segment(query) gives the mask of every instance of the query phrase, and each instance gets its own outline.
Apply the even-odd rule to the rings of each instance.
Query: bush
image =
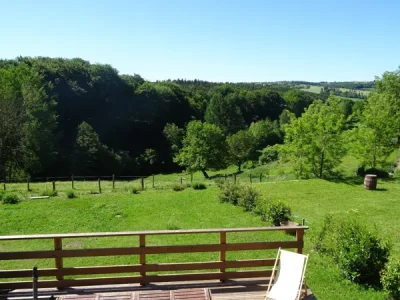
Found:
[[[204,183],[194,182],[196,183],[192,183],[192,185],[191,185],[193,189],[198,190],[202,190],[207,188],[205,184]]]
[[[389,173],[385,170],[377,168],[371,168],[366,170],[364,175],[369,174],[377,175],[378,178],[389,178]]]
[[[228,181],[222,185],[220,186],[221,192],[220,190],[219,198],[221,202],[226,202],[230,203],[234,205],[237,205],[239,200],[241,197],[241,185],[239,184],[235,184]]]
[[[386,267],[382,273],[381,280],[382,285],[385,292],[388,298],[388,299],[399,300],[400,298],[400,261],[392,261],[392,262],[386,265]]]
[[[185,186],[181,184],[174,184],[172,187],[173,190],[176,191],[183,191],[185,188]]]
[[[66,190],[66,195],[68,199],[76,198],[77,197],[73,190],[68,190],[67,192]]]
[[[58,195],[58,192],[56,191],[50,190],[46,190],[42,192],[41,195],[42,196],[54,197]]]
[[[259,163],[260,165],[264,165],[274,161],[278,160],[279,156],[278,150],[273,146],[268,146],[262,150],[259,159]]]
[[[342,222],[338,229],[337,245],[335,253],[335,258],[340,268],[343,270],[345,277],[357,283],[370,285],[373,286],[379,286],[380,282],[380,274],[388,260],[390,249],[389,245],[381,242],[381,240],[364,226],[354,221]]]
[[[260,197],[260,193],[257,189],[252,186],[247,185],[241,189],[241,194],[239,199],[238,200],[238,204],[243,207],[246,211],[251,211],[255,210],[256,204],[258,202]]]
[[[18,204],[20,201],[20,199],[18,195],[14,194],[7,194],[3,196],[3,204]]]
[[[266,205],[264,209],[265,213],[265,219],[272,223],[275,226],[279,226],[281,221],[286,221],[290,220],[291,216],[291,208],[286,204],[280,201],[270,201],[265,204]]]

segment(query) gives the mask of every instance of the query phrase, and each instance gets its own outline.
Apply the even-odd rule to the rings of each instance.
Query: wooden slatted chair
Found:
[[[302,290],[306,268],[308,260],[308,255],[304,255],[284,250],[279,248],[277,256],[272,273],[265,298],[265,300],[299,300],[303,294]],[[279,266],[277,267],[279,261]]]

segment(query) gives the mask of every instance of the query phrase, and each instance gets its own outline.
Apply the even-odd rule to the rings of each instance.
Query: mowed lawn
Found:
[[[245,212],[239,207],[220,203],[218,199],[218,187],[212,186],[205,190],[194,190],[190,188],[180,192],[175,192],[169,189],[159,190],[149,189],[137,195],[122,192],[97,195],[82,195],[75,199],[68,199],[60,197],[40,200],[28,200],[16,205],[0,205],[0,235],[46,233],[94,232],[116,231],[180,229],[265,226],[269,224],[260,221],[258,216]],[[400,184],[395,182],[379,182],[377,191],[366,191],[361,184],[338,183],[318,180],[270,183],[254,183],[264,197],[288,202],[297,218],[305,218],[310,228],[305,237],[305,252],[311,254],[307,276],[308,284],[318,299],[384,299],[383,293],[365,289],[341,278],[339,270],[330,259],[319,255],[312,251],[312,235],[320,226],[326,214],[355,216],[361,221],[372,227],[376,226],[381,236],[386,238],[390,237],[393,243],[393,256],[400,258],[400,239],[397,220],[400,209],[399,198]],[[64,242],[64,248],[70,249],[98,247],[138,245],[138,238],[94,238],[86,240],[72,240]],[[218,242],[218,235],[212,236],[201,235],[181,236],[174,236],[167,237],[153,237],[148,240],[149,245],[204,243]],[[130,256],[122,257],[100,257],[88,259],[65,259],[65,266],[82,265],[101,265],[137,263],[138,258]],[[166,255],[149,257],[149,262],[195,261],[218,260],[218,253],[197,253],[185,255]],[[288,234],[268,233],[236,234],[228,235],[228,242],[272,240],[287,240],[292,238]],[[27,243],[18,241],[9,243],[4,242],[0,243],[0,251],[13,251],[52,248],[52,242],[34,241]],[[26,262],[6,261],[0,262],[0,269],[21,268],[30,268],[34,265],[41,267],[54,267],[54,260],[31,260]],[[276,251],[268,252],[267,256],[264,251],[243,251],[230,254],[227,259],[236,259],[272,257]]]

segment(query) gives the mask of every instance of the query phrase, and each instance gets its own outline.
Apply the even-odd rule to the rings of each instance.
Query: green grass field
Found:
[[[67,199],[60,197],[38,200],[27,200],[15,205],[1,205],[0,210],[0,235],[21,234],[114,231],[143,230],[263,226],[269,225],[261,222],[258,216],[245,212],[241,208],[219,203],[217,187],[213,185],[201,192],[189,188],[181,192],[175,192],[168,189],[162,190],[147,190],[137,195],[121,192],[97,195],[82,195],[75,199]],[[307,273],[308,283],[318,299],[384,299],[383,293],[365,289],[342,279],[339,271],[332,261],[312,251],[311,236],[320,225],[327,212],[336,215],[356,215],[359,220],[371,226],[376,225],[382,237],[391,237],[393,244],[393,256],[400,258],[400,237],[397,231],[397,214],[400,208],[398,197],[400,186],[397,182],[379,182],[378,191],[366,191],[361,184],[338,183],[319,180],[309,180],[296,182],[254,183],[264,197],[285,201],[291,205],[294,215],[300,218],[305,218],[310,228],[305,237],[305,252],[310,254],[310,263]],[[137,242],[128,238],[118,239],[94,239],[84,241],[73,240],[65,247],[82,248],[116,246],[125,246]],[[106,262],[100,258],[66,260],[66,265],[76,263],[83,265],[96,265],[134,263],[131,258],[123,257],[107,258]],[[149,244],[177,243],[202,243],[217,242],[210,237],[191,236],[185,239],[174,237],[165,238],[153,238]],[[54,260],[33,260],[24,263],[12,261],[1,262],[0,269],[8,269],[14,267],[31,268],[35,263],[40,267],[53,266]],[[43,249],[43,244],[33,240],[29,245],[20,242],[0,243],[1,251],[9,251],[27,249]],[[230,241],[250,240],[289,239],[284,235],[267,233],[233,237]],[[217,254],[203,254],[179,255],[180,261],[193,261],[217,258]],[[262,257],[264,253],[255,250],[251,253],[238,252],[231,255],[230,259]],[[170,255],[158,258],[157,262],[173,262],[178,256]]]

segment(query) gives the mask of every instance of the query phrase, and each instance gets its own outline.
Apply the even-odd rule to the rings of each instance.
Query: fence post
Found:
[[[53,192],[57,191],[56,190],[56,186],[55,181],[52,182]]]
[[[224,175],[225,183],[227,180],[227,174]]]
[[[28,175],[27,180],[27,191],[30,191],[30,179]]]
[[[143,191],[145,188],[144,181],[144,177],[141,177],[141,187]]]
[[[140,283],[141,286],[144,286],[146,282],[145,281],[143,277],[147,276],[146,275],[145,267],[146,261],[146,255],[143,250],[140,254],[140,263],[142,267],[141,270],[140,274],[142,277],[142,279]],[[139,244],[140,248],[144,250],[144,249],[146,245],[146,237],[144,234],[140,234],[139,237]]]
[[[222,268],[221,266],[220,271],[222,274],[220,281],[222,282],[226,281],[226,278],[224,278],[225,273],[226,255],[226,232],[222,231],[220,233],[220,244],[221,248],[220,253],[220,261],[222,264]]]
[[[74,189],[74,176],[72,173],[71,178],[72,189]]]
[[[252,177],[251,172],[249,175],[250,183],[252,183]]]
[[[152,186],[154,189],[155,185],[155,176],[156,175],[152,174]]]
[[[98,179],[98,184],[99,192],[101,195],[102,190],[101,192],[101,181],[99,177]]]
[[[4,180],[3,184],[3,188],[5,192],[6,190],[6,182]]]
[[[262,173],[260,173],[260,184],[262,181]]]
[[[62,249],[62,238],[58,237],[54,238],[54,250],[57,251],[61,251]],[[55,261],[55,266],[57,269],[57,271],[60,271],[63,267],[63,258],[60,256],[56,256]],[[61,275],[57,275],[56,278],[59,281],[61,281],[65,278]],[[57,288],[60,289],[61,287],[59,284]]]
[[[191,179],[190,178],[192,184],[193,180],[193,173],[190,173]]]
[[[180,179],[180,183],[182,186],[183,182],[183,177],[181,175]]]
[[[36,265],[33,269],[32,278],[32,282],[33,282],[32,286],[33,292],[33,298],[34,300],[38,300],[38,288],[37,283],[38,285],[38,279],[37,268]]]
[[[113,174],[112,177],[112,188],[115,189],[115,174]]]
[[[300,245],[298,247],[296,252],[300,254],[302,254],[303,247],[304,243],[303,240],[304,234],[304,230],[303,228],[301,229],[296,229],[296,239],[298,243],[299,241]]]
[[[236,185],[236,174],[234,174],[234,182]]]

